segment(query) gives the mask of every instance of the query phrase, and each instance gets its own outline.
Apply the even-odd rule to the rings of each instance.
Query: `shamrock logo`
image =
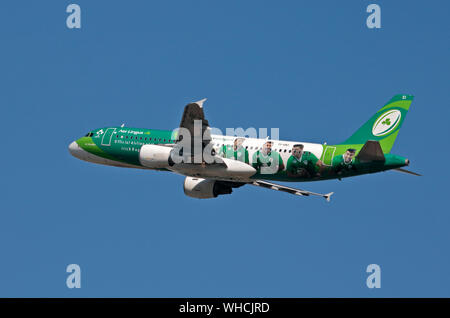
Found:
[[[385,119],[382,123],[384,125],[388,125],[388,127],[391,123],[390,118]]]

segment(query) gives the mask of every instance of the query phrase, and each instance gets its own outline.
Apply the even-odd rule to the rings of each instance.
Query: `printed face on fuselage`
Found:
[[[344,154],[344,162],[346,163],[350,163],[353,159],[355,155],[355,151],[353,150],[347,150]]]
[[[294,145],[292,149],[292,154],[295,158],[300,159],[303,153],[303,146],[299,145]]]
[[[242,148],[242,145],[245,139],[243,138],[236,138],[234,141],[234,150],[236,150],[240,148],[241,146]]]
[[[272,146],[272,142],[271,141],[267,141],[263,146],[262,149],[262,153],[267,155],[271,153]]]

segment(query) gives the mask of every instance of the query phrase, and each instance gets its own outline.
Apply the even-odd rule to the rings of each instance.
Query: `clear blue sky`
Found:
[[[2,121],[0,243],[0,296],[90,297],[95,296],[178,297],[254,296],[259,297],[367,297],[450,296],[450,220],[448,182],[449,135],[450,29],[448,1],[118,1],[1,1],[0,6],[0,107]],[[330,204],[319,198],[303,198],[248,186],[214,200],[201,201],[185,197],[182,189],[183,177],[174,174],[99,166],[74,159],[67,151],[68,144],[94,128],[124,124],[131,127],[174,129],[179,123],[184,104],[206,97],[205,111],[211,125],[218,127],[279,127],[281,139],[333,143],[342,142],[387,101],[397,93],[415,94],[415,99],[392,152],[410,158],[412,170],[422,173],[422,178],[391,172],[336,181],[298,184],[294,186],[318,192],[336,192]],[[67,5],[73,2],[82,6],[82,30],[69,30],[65,25]],[[365,26],[367,4],[378,3],[382,11],[382,29],[372,31]],[[80,264],[82,272],[82,289],[70,290],[65,286],[67,264]],[[366,287],[366,267],[373,262],[381,266],[382,289],[371,290]]]

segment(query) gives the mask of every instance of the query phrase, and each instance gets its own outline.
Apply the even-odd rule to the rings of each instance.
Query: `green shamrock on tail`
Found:
[[[382,124],[387,125],[389,126],[391,123],[390,118],[385,119],[382,123]]]

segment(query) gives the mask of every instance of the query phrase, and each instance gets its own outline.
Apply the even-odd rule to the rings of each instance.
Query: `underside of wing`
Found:
[[[203,103],[207,100],[202,98],[202,100],[186,105],[184,110],[180,124],[180,128],[185,128],[190,131],[193,136],[194,134],[194,121],[196,120],[201,121],[203,128],[209,127],[209,123],[205,118],[203,108]]]
[[[206,146],[207,147],[211,140],[211,136],[209,124],[205,117],[203,109],[203,103],[207,100],[205,99],[186,105],[183,113],[178,132],[177,143],[191,154],[194,163],[202,163],[203,159],[203,152]],[[211,149],[212,151],[212,144]]]

